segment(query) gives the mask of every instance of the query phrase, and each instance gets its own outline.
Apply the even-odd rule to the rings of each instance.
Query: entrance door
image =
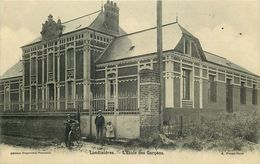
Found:
[[[227,79],[226,82],[226,110],[227,112],[232,113],[233,111],[233,97],[232,90],[231,79]]]

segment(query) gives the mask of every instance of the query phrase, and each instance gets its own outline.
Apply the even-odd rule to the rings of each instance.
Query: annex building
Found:
[[[75,114],[78,109],[81,114],[81,130],[83,136],[95,135],[94,119],[98,110],[102,110],[106,120],[111,120],[118,138],[135,138],[150,135],[157,130],[160,123],[159,116],[159,88],[157,50],[157,28],[153,27],[128,34],[119,26],[119,9],[116,3],[108,1],[102,10],[65,22],[59,20],[55,21],[50,14],[42,27],[41,35],[30,43],[22,47],[22,60],[13,66],[0,77],[0,117],[1,133],[8,135],[16,135],[46,138],[63,136],[63,122],[69,112]],[[260,110],[260,77],[223,57],[204,51],[199,40],[178,23],[178,22],[163,25],[162,29],[163,37],[163,76],[164,88],[162,92],[165,98],[163,113],[164,123],[171,122],[178,122],[181,115],[184,120],[191,121],[197,118],[198,114],[213,116],[219,113],[231,113],[239,111],[251,111]]]

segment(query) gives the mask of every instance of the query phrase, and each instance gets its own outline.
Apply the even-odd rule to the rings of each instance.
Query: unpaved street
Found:
[[[112,145],[101,146],[93,143],[85,142],[81,142],[79,146],[72,148],[74,149],[69,150],[65,148],[63,144],[59,145],[49,146],[42,148],[26,148],[17,146],[13,146],[4,144],[0,144],[0,164],[62,164],[71,163],[75,164],[84,163],[86,164],[91,163],[116,163],[122,163],[126,164],[139,163],[138,161],[146,163],[172,163],[170,164],[181,163],[183,164],[188,163],[194,163],[208,164],[208,161],[219,161],[216,163],[223,163],[227,164],[236,163],[241,163],[260,164],[260,156],[259,151],[250,152],[246,153],[240,152],[225,152],[222,154],[219,152],[204,151],[198,152],[186,150],[147,149],[141,148],[132,148],[127,150],[123,147],[119,145]]]

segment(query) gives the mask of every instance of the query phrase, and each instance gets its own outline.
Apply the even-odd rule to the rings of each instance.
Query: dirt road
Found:
[[[184,164],[189,163],[198,163],[203,164],[214,163],[213,161],[216,161],[216,163],[222,163],[229,164],[238,163],[242,164],[246,163],[255,164],[260,164],[260,158],[259,151],[250,152],[246,153],[240,152],[225,152],[222,154],[221,152],[201,151],[200,152],[184,150],[172,150],[135,148],[127,149],[119,145],[115,145],[111,146],[110,145],[102,146],[92,143],[85,142],[81,142],[79,146],[72,148],[74,149],[69,150],[62,145],[49,146],[42,148],[26,148],[18,146],[13,146],[4,144],[0,144],[0,164],[64,164],[71,163],[75,164],[86,163],[84,164],[93,163],[103,163],[101,164],[110,163],[116,164],[118,163],[129,164],[142,162],[143,163],[164,163],[164,164],[168,163],[175,164],[180,163]]]

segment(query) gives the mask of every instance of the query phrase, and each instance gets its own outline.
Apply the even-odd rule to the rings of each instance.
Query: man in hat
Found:
[[[98,143],[100,139],[101,144],[103,144],[103,130],[105,122],[105,120],[102,114],[102,112],[103,111],[99,110],[95,119],[96,130],[97,136],[96,135],[96,140]]]
[[[69,133],[71,130],[71,123],[75,122],[75,120],[71,119],[71,115],[69,114],[67,114],[67,119],[64,123],[65,127],[65,143],[67,148],[68,144],[68,139]]]

